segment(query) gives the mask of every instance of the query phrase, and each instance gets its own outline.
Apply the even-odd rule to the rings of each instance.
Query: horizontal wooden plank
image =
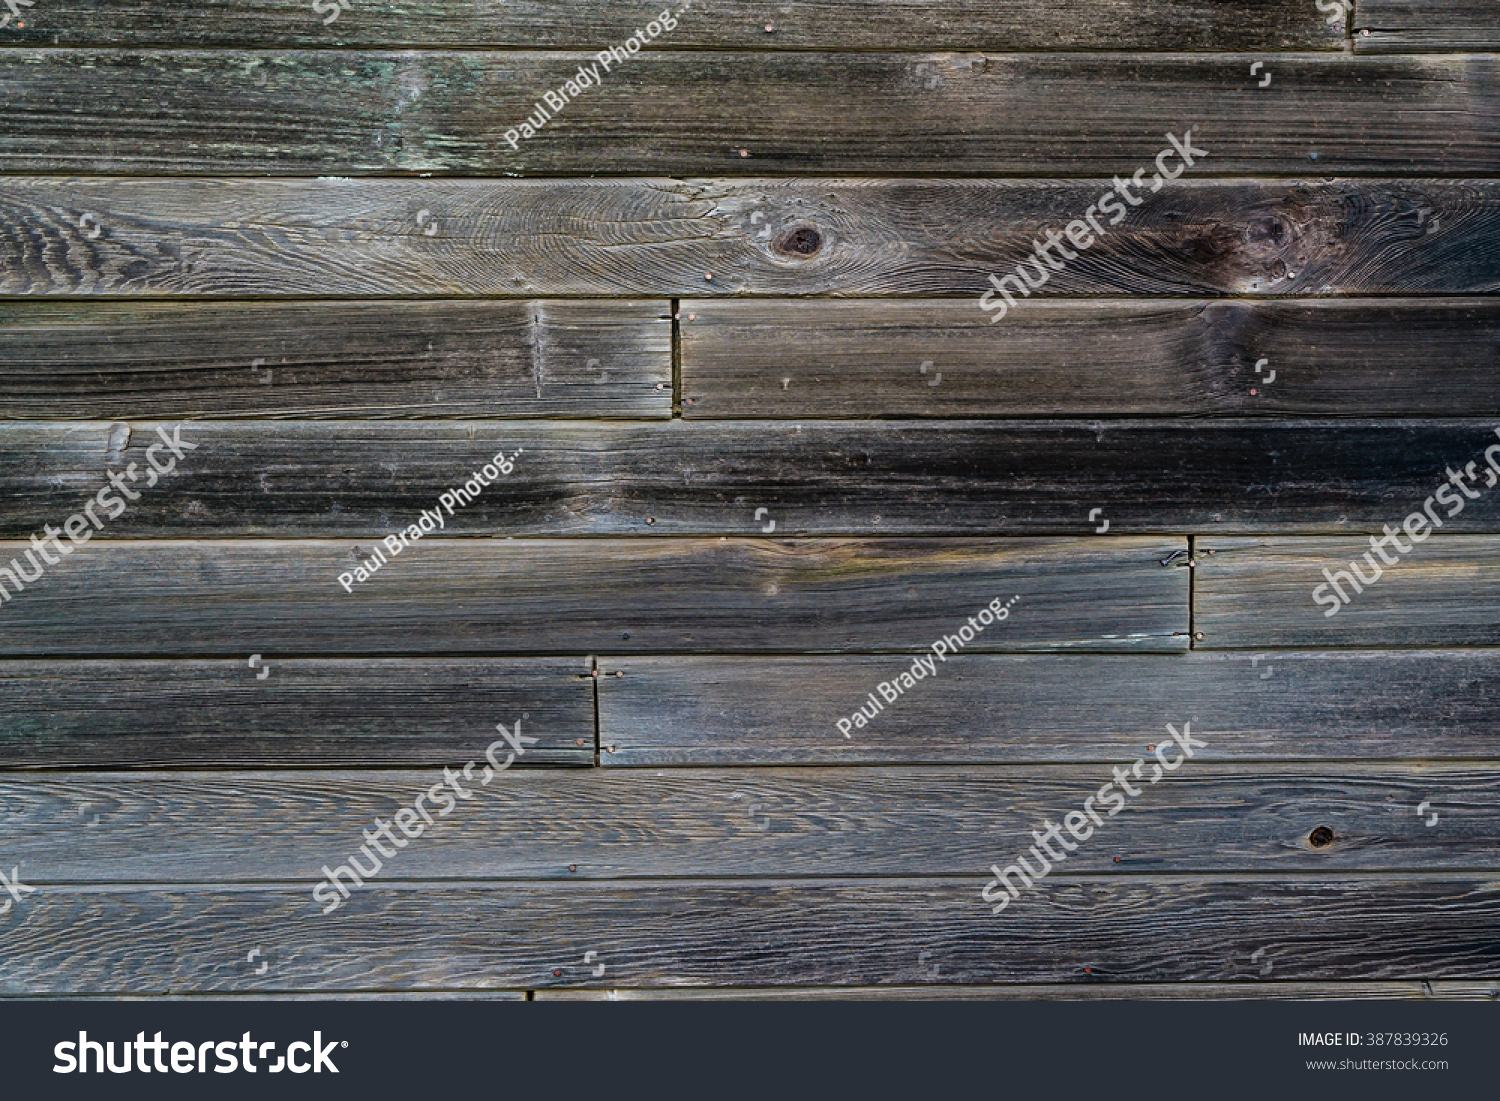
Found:
[[[307,891],[350,857],[379,868],[379,882],[449,879],[698,878],[988,875],[991,864],[1008,864],[1035,843],[1034,831],[1084,805],[1113,775],[1106,764],[1077,765],[633,771],[603,770],[504,772],[485,781],[478,768],[452,780],[447,809],[429,791],[445,784],[443,771],[92,773],[0,779],[0,799],[7,813],[6,860],[26,863],[26,880],[41,889],[57,883],[307,882]],[[1174,745],[1175,773],[1143,766],[1128,813],[1106,818],[1088,843],[1076,842],[1059,871],[1110,876],[1221,871],[1324,875],[1337,871],[1434,871],[1500,867],[1500,769],[1493,763],[1387,765],[1333,764],[1230,766],[1190,760]],[[364,835],[421,796],[432,826],[410,812],[418,834],[374,847]],[[458,763],[484,764],[483,747],[499,737],[491,727],[478,729]],[[1159,723],[1114,766],[1157,760],[1143,739],[1171,738]],[[1189,733],[1210,744],[1222,738],[1210,714]],[[1419,804],[1440,816],[1431,827]]]
[[[1121,19],[1115,0],[1020,0],[998,7],[976,0],[883,0],[778,3],[773,13],[749,0],[716,0],[711,9],[681,10],[676,27],[644,48],[905,50],[978,49],[1160,50],[1331,49],[1344,45],[1343,27],[1333,28],[1303,0],[1261,0],[1253,4],[1226,5],[1208,0],[1158,0],[1131,8],[1129,19]],[[563,4],[479,5],[443,0],[399,4],[361,3],[359,10],[326,20],[327,7],[314,12],[305,0],[221,0],[211,5],[169,0],[143,7],[98,4],[89,0],[54,0],[45,8],[27,12],[24,27],[11,26],[8,41],[27,46],[449,47],[468,46],[593,49],[622,43],[661,10],[662,5],[595,0]]]
[[[1330,647],[1500,646],[1500,538],[1428,534],[1424,543],[1407,542],[1399,530],[1405,517],[1393,508],[1390,522],[1410,554],[1396,554],[1389,542],[1383,549],[1400,564],[1387,566],[1368,538],[1200,538],[1194,595],[1194,627],[1203,637],[1195,644],[1206,647],[1308,646]],[[1322,570],[1331,572],[1350,601],[1329,615],[1337,596],[1330,588],[1319,591],[1320,604],[1312,594],[1327,582]],[[1372,584],[1359,591],[1338,572],[1350,573],[1351,560]],[[1424,502],[1418,498],[1413,507],[1420,512]]]
[[[688,418],[728,417],[1309,415],[1327,417],[1500,415],[1500,303],[1493,299],[1382,299],[1348,301],[1045,301],[1029,304],[996,327],[970,302],[946,300],[684,300],[681,305],[683,415]]]
[[[459,501],[436,535],[991,535],[1094,534],[1135,534],[1191,531],[1376,532],[1413,498],[1419,503],[1450,464],[1478,456],[1497,440],[1494,421],[927,421],[600,424],[596,422],[252,422],[0,424],[0,537],[21,538],[65,522],[118,479],[134,477],[135,502],[101,529],[98,539],[243,535],[380,537],[408,525],[500,452],[516,461],[468,506]],[[1447,523],[1448,531],[1500,532],[1500,494],[1489,494]],[[158,483],[147,458],[168,462],[161,438],[174,436],[194,445]]]
[[[445,765],[473,760],[496,736],[494,724],[523,720],[527,736],[539,739],[516,764],[594,764],[594,698],[591,662],[582,659],[258,660],[252,666],[249,656],[237,661],[0,661],[0,768],[107,768],[176,767]]]
[[[719,540],[428,540],[415,545],[347,593],[337,577],[371,555],[373,544],[327,541],[94,542],[75,548],[71,557],[4,603],[0,653],[9,656],[209,656],[383,654],[420,652],[525,654],[619,652],[919,650],[965,626],[968,618],[996,599],[1022,598],[1005,623],[967,644],[972,650],[1048,650],[1177,651],[1187,647],[1187,571],[1161,568],[1158,560],[1184,547],[1184,540],[1163,538],[955,540]],[[0,543],[0,563],[22,554],[25,544]]]
[[[1496,22],[1494,6],[1489,0],[1358,0],[1355,10],[1355,48],[1358,53],[1408,53],[1428,51],[1477,52],[1500,50],[1500,23]]]
[[[940,665],[937,673],[846,740],[835,725],[880,685],[911,666],[909,659],[850,656],[834,658],[600,657],[598,713],[603,766],[1116,761],[1131,760],[1167,723],[1198,715],[1218,736],[1196,754],[1207,761],[1396,759],[1457,760],[1500,756],[1500,651],[1294,652],[1250,655],[1202,652],[1158,658],[1141,656],[957,656]]]
[[[367,417],[373,418],[535,416],[671,417],[671,325],[668,302],[385,301],[377,302],[166,303],[0,303],[0,418]]]
[[[0,82],[7,88],[7,126],[0,134],[0,170],[11,173],[358,175],[423,171],[465,175],[708,174],[728,171],[785,174],[1110,176],[1144,167],[1189,127],[1207,158],[1193,170],[1214,174],[1495,174],[1500,171],[1500,86],[1494,58],[1483,55],[1356,57],[1340,54],[1182,55],[648,51],[609,72],[548,119],[537,104],[595,60],[593,52],[288,50],[282,51],[17,49],[0,54]],[[1248,72],[1257,59],[1275,75],[1268,87]],[[530,115],[543,127],[528,139],[520,129]],[[78,126],[76,108],[88,105],[89,125]]]
[[[894,180],[301,180],[71,179],[0,178],[0,217],[13,228],[0,238],[0,294],[259,296],[514,296],[802,294],[965,296],[977,302],[992,274],[1012,273],[1042,235],[1082,216],[1109,185],[1108,181]],[[1500,288],[1500,182],[1476,180],[1213,181],[1183,179],[1127,216],[1111,234],[1052,276],[1039,293],[1145,295],[1493,294]],[[1032,304],[1023,299],[1004,324],[1021,319]]]
[[[1285,983],[1261,980],[1256,982],[1156,984],[1099,983],[1046,985],[831,987],[555,989],[535,992],[535,1001],[654,1001],[677,1000],[706,1001],[732,1000],[883,1001],[1023,1001],[1186,1000],[1227,1001],[1231,1000],[1348,1001],[1410,999],[1493,1002],[1500,994],[1500,984],[1493,982],[1383,982]]]
[[[1325,878],[1054,877],[998,917],[978,898],[982,876],[960,880],[719,883],[664,881],[619,884],[371,885],[325,917],[303,887],[54,887],[29,896],[7,921],[7,966],[0,974],[0,989],[10,993],[129,993],[292,990],[723,986],[839,986],[1027,983],[1334,981],[1482,981],[1500,978],[1500,949],[1494,943],[1500,892],[1493,880],[1468,877],[1333,876]],[[265,974],[245,962],[245,944],[263,946]],[[586,952],[607,968],[598,978]]]

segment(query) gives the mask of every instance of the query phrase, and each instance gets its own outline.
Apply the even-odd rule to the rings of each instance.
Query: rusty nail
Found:
[[[553,974],[556,977],[561,976],[562,972],[561,969],[554,969]]]
[[[577,868],[576,864],[570,864],[567,869],[571,872],[576,872]]]
[[[1197,640],[1203,640],[1205,636],[1203,632],[1198,632],[1193,636]]]

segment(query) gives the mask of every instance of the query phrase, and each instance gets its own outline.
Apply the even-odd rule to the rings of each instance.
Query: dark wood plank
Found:
[[[356,545],[343,541],[90,542],[4,605],[0,652],[8,656],[265,656],[413,653],[549,653],[632,652],[918,650],[959,629],[992,600],[1022,597],[1007,622],[970,642],[969,650],[1179,651],[1187,646],[1187,571],[1161,568],[1158,560],[1185,546],[1181,538],[951,540],[720,540],[425,540],[346,593],[336,578],[356,564]],[[23,544],[0,544],[0,563],[21,553]],[[374,544],[357,548],[367,561]]]
[[[1132,7],[1126,20],[1114,0],[1017,0],[999,7],[977,0],[796,0],[768,9],[749,0],[716,0],[712,7],[683,12],[675,29],[645,48],[908,50],[1214,50],[1332,49],[1344,46],[1344,29],[1331,27],[1304,0],[1267,0],[1229,5],[1208,0],[1159,0]],[[8,28],[9,41],[28,46],[448,47],[490,46],[595,50],[624,41],[663,7],[609,0],[493,5],[431,0],[403,4],[362,2],[358,9],[325,22],[329,7],[315,13],[306,0],[167,0],[149,5],[99,4],[91,0],[55,0],[26,14],[24,28]]]
[[[1355,48],[1358,53],[1481,52],[1500,50],[1500,28],[1492,0],[1358,0],[1355,10]]]
[[[538,738],[517,765],[594,764],[594,696],[590,662],[582,659],[479,660],[441,658],[369,661],[260,659],[252,668],[248,657],[234,661],[0,661],[0,766],[7,768],[116,768],[179,767],[444,765],[469,761],[495,738],[495,724],[522,719],[526,736]]]
[[[996,327],[970,301],[686,300],[681,303],[683,416],[687,417],[1042,416],[1500,416],[1500,300],[1471,298],[1280,301],[1045,301],[1029,304]]]
[[[364,417],[382,418],[520,416],[671,417],[672,386],[670,304],[663,302],[386,301],[378,302],[180,303],[0,303],[0,418]]]
[[[1413,553],[1400,556],[1400,564],[1387,567],[1370,547],[1370,538],[1200,538],[1194,601],[1194,627],[1203,636],[1195,645],[1206,647],[1308,646],[1331,647],[1500,646],[1500,538],[1430,534],[1421,545],[1401,540]],[[1329,617],[1333,591],[1321,591],[1322,605],[1311,594],[1326,581],[1322,570],[1349,572],[1353,559],[1367,578],[1376,573],[1362,557],[1367,550],[1385,573],[1361,593],[1339,578],[1350,601]],[[1399,533],[1404,514],[1393,507],[1390,522]]]
[[[1454,876],[1202,877],[1054,877],[998,917],[979,898],[982,875],[957,880],[718,883],[655,881],[627,884],[389,885],[361,889],[337,911],[324,917],[303,884],[259,887],[56,887],[31,895],[7,925],[7,961],[0,984],[7,993],[183,993],[225,991],[709,986],[839,986],[1028,983],[1336,981],[1482,981],[1500,978],[1500,949],[1494,943],[1500,896],[1493,879]],[[262,946],[269,969],[260,976],[245,961],[245,945]],[[587,950],[607,966],[600,978],[582,960]]]
[[[445,784],[443,771],[369,772],[89,773],[0,780],[0,798],[7,811],[6,861],[26,861],[27,881],[42,889],[57,883],[306,882],[308,891],[351,854],[370,868],[363,834],[422,796],[432,825],[411,813],[420,836],[387,841],[378,882],[450,879],[698,878],[980,875],[1027,852],[1036,831],[1112,782],[1109,765],[671,770],[661,773],[602,770],[503,772],[484,781],[484,747],[501,738],[492,725],[475,730],[457,764],[477,767],[452,781],[448,814],[429,791]],[[1339,764],[1228,766],[1183,759],[1173,774],[1142,767],[1137,798],[1071,852],[1059,872],[1116,876],[1228,871],[1278,874],[1466,870],[1500,861],[1500,770],[1492,763],[1387,765]],[[1168,733],[1158,723],[1113,764],[1157,760],[1146,746]],[[1190,733],[1209,744],[1234,735],[1218,732],[1210,715]],[[1319,848],[1308,838],[1323,827],[1334,839]],[[1439,819],[1431,828],[1417,808],[1425,802]]]
[[[54,49],[0,53],[0,82],[7,88],[7,126],[0,134],[0,170],[19,173],[365,175],[397,171],[481,175],[689,175],[710,173],[1089,176],[1152,171],[1152,160],[1189,126],[1208,158],[1194,170],[1214,174],[1390,174],[1492,175],[1500,171],[1500,83],[1492,56],[1356,57],[1338,54],[1260,54],[1275,81],[1265,88],[1249,71],[1254,55],[1015,54],[644,51],[572,100],[528,140],[519,129],[544,97],[594,60],[594,52],[442,51],[256,51]],[[78,126],[76,110],[87,105],[89,125]]]
[[[930,422],[663,422],[643,425],[588,422],[188,422],[184,424],[30,423],[0,426],[0,536],[22,538],[63,521],[134,466],[139,500],[102,528],[98,539],[239,535],[382,537],[411,523],[498,453],[516,457],[511,471],[454,513],[436,535],[987,535],[1094,534],[1105,520],[1108,535],[1191,531],[1376,532],[1413,498],[1420,503],[1448,464],[1478,457],[1497,440],[1492,421],[988,421]],[[1500,492],[1479,499],[1448,523],[1448,531],[1500,532]],[[193,443],[170,476],[151,488],[147,451],[163,462],[162,435]]]
[[[1165,722],[1197,715],[1220,735],[1197,754],[1208,761],[1401,759],[1458,760],[1500,755],[1500,651],[1197,653],[1167,657],[1055,656],[956,657],[882,713],[875,724],[844,739],[836,725],[869,692],[910,666],[910,659],[849,656],[836,658],[600,657],[599,698],[601,764],[608,766],[1115,761],[1133,759]]]
[[[838,1001],[1015,1001],[1194,1000],[1227,1001],[1231,1000],[1346,1001],[1409,999],[1492,1002],[1500,996],[1500,983],[1418,982],[1281,983],[1263,980],[1251,983],[1194,983],[1172,984],[1099,983],[1046,985],[831,987],[556,989],[535,992],[535,1001],[550,1001],[775,1000]]]
[[[0,178],[0,294],[259,296],[513,296],[799,294],[963,296],[976,305],[992,274],[1013,273],[1038,237],[1084,214],[1106,186],[1099,181],[685,180],[558,181],[57,179]],[[1057,295],[1492,294],[1500,290],[1500,181],[1217,181],[1183,179],[1141,207],[1041,288]],[[425,209],[440,230],[429,237],[415,219]],[[1024,316],[1032,302],[1022,302],[996,330]]]

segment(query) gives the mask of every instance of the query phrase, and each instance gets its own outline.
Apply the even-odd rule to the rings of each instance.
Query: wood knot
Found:
[[[1308,840],[1311,846],[1315,848],[1322,848],[1332,844],[1335,838],[1333,830],[1326,826],[1320,826],[1313,829],[1309,835]]]
[[[823,238],[820,231],[810,226],[798,226],[788,230],[778,237],[773,246],[775,251],[783,255],[805,257],[812,256],[820,250],[823,244]]]

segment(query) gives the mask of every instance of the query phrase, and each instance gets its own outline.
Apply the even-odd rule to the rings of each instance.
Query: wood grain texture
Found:
[[[526,736],[539,739],[517,763],[518,768],[541,764],[593,765],[594,757],[594,703],[590,662],[580,659],[476,660],[434,658],[369,661],[263,659],[252,669],[247,658],[234,661],[0,661],[0,766],[7,768],[91,768],[364,767],[464,764],[494,739],[495,724],[523,720]]]
[[[1400,558],[1399,565],[1385,566],[1366,538],[1203,538],[1198,541],[1199,558],[1194,595],[1194,627],[1204,638],[1195,644],[1204,647],[1309,646],[1332,647],[1500,646],[1500,539],[1477,536],[1446,536],[1437,532],[1418,545],[1402,540],[1413,552]],[[1360,593],[1339,579],[1351,601],[1329,617],[1328,604],[1318,605],[1310,594],[1326,581],[1321,570],[1348,572],[1353,559],[1368,579],[1375,572],[1362,556],[1368,551],[1384,574]],[[1404,517],[1393,509],[1390,522],[1396,527]],[[1209,559],[1202,551],[1209,548],[1218,552]]]
[[[1158,560],[1184,547],[1183,539],[1113,538],[1086,540],[605,540],[426,540],[410,548],[348,594],[336,579],[356,563],[356,545],[346,541],[90,542],[3,605],[0,653],[6,656],[247,656],[427,653],[553,653],[630,652],[922,650],[997,598],[1022,597],[1000,633],[992,629],[968,645],[971,650],[1179,651],[1187,647],[1187,571],[1161,568]],[[0,563],[22,552],[23,543],[0,544]],[[367,561],[373,544],[357,548]]]
[[[1161,50],[1336,49],[1344,46],[1344,29],[1331,27],[1303,0],[1259,0],[1227,4],[1204,0],[1161,0],[1122,7],[1118,0],[1021,0],[998,7],[975,0],[800,0],[769,9],[746,0],[719,0],[712,7],[684,12],[674,30],[645,48],[907,50],[968,49],[1007,50]],[[14,44],[33,46],[441,47],[472,46],[591,49],[622,43],[664,6],[606,0],[561,3],[542,0],[493,6],[438,0],[404,4],[369,2],[329,24],[303,0],[164,0],[160,3],[99,5],[86,0],[53,0],[46,9],[27,13],[25,28],[8,30]]]
[[[0,169],[7,172],[153,175],[444,173],[458,175],[686,175],[719,173],[794,174],[1105,176],[1144,168],[1189,126],[1208,159],[1193,170],[1217,175],[1350,174],[1492,175],[1500,171],[1500,79],[1489,55],[1357,57],[1337,54],[1183,55],[648,51],[604,75],[526,140],[519,129],[545,96],[595,60],[593,52],[92,50],[50,49],[0,53],[0,82],[7,88],[7,126],[0,134]],[[1262,60],[1276,77],[1267,88],[1247,73],[1252,60]],[[90,103],[90,125],[80,127],[67,104]]]
[[[1171,723],[1196,717],[1218,736],[1196,754],[1205,761],[1336,761],[1394,759],[1437,761],[1500,756],[1500,651],[1289,652],[1255,655],[1197,652],[1169,657],[1059,656],[953,657],[879,716],[870,727],[843,738],[835,724],[880,685],[911,665],[910,659],[849,656],[835,658],[599,657],[600,762],[606,766],[1099,762],[1131,761]]]
[[[98,422],[0,425],[0,535],[19,539],[65,520],[117,478],[135,476],[136,501],[95,538],[273,535],[379,537],[408,525],[501,451],[515,458],[513,469],[447,516],[437,538],[459,535],[1026,535],[1095,533],[1099,506],[1113,535],[1193,531],[1376,532],[1411,500],[1421,501],[1448,464],[1479,456],[1497,439],[1494,421],[1258,422],[1145,421],[769,422],[606,424],[595,422],[189,422],[177,435],[194,445],[157,484],[147,459],[167,460],[160,440],[177,426]],[[1500,532],[1500,494],[1489,494],[1447,523],[1448,531]]]
[[[1494,928],[1500,917],[1500,893],[1493,880],[1470,876],[1184,877],[1054,877],[997,917],[979,898],[982,875],[962,879],[739,883],[648,881],[637,884],[498,883],[433,890],[429,884],[383,885],[359,889],[338,911],[323,917],[303,885],[224,887],[54,887],[31,896],[6,924],[8,955],[0,986],[7,993],[61,993],[500,988],[947,985],[957,983],[1258,982],[1271,961],[1276,981],[1485,981],[1500,978]],[[256,976],[240,945],[265,945],[268,973]],[[587,947],[609,968],[599,979],[581,961]]]
[[[1025,985],[995,986],[936,986],[732,988],[654,988],[566,989],[536,991],[536,1001],[569,1001],[758,1000],[911,1001],[1194,1000],[1219,1001],[1239,1000],[1340,1001],[1387,1000],[1452,1000],[1492,1002],[1500,996],[1500,983],[1406,982],[1287,983],[1260,981],[1249,983]]]
[[[1358,0],[1355,10],[1355,50],[1362,54],[1436,52],[1491,52],[1500,50],[1500,26],[1491,0]]]
[[[872,295],[963,296],[977,302],[992,274],[1012,273],[1042,235],[1082,216],[1110,184],[1097,181],[913,180],[306,180],[74,179],[0,178],[0,295],[136,296],[537,296]],[[1500,182],[1477,180],[1212,181],[1182,179],[1129,214],[1108,236],[1052,277],[1039,294],[1186,295],[1493,294],[1500,290]],[[439,231],[430,237],[415,219],[425,209]],[[1024,300],[997,329],[1022,317],[1035,300]]]
[[[351,854],[371,868],[364,835],[422,796],[432,825],[413,814],[412,834],[385,841],[378,882],[437,880],[929,876],[988,875],[991,864],[1007,865],[1035,843],[1034,831],[1084,805],[1113,775],[1105,764],[1080,765],[632,771],[590,770],[503,772],[485,781],[479,768],[454,777],[449,792],[458,805],[446,814],[426,792],[445,783],[442,770],[365,772],[93,773],[0,780],[7,821],[7,861],[26,861],[28,884],[307,882],[307,892]],[[1463,870],[1494,864],[1500,849],[1500,770],[1493,764],[1377,766],[1346,764],[1227,766],[1187,759],[1173,746],[1176,772],[1143,767],[1127,812],[1105,819],[1088,842],[1076,841],[1058,872],[1112,877],[1226,871],[1278,874]],[[477,730],[459,764],[484,761],[484,746],[499,738],[492,726]],[[1142,742],[1115,765],[1157,761]],[[1210,720],[1191,733],[1210,744],[1222,737]],[[1441,814],[1435,829],[1415,809],[1425,800]],[[1308,839],[1319,828],[1331,829],[1334,840],[1319,848]],[[1142,738],[1167,737],[1160,725]]]
[[[994,326],[970,301],[683,300],[681,312],[683,415],[688,418],[760,417],[1197,416],[1500,416],[1500,301],[1470,298],[1283,301],[1038,301]]]
[[[381,302],[187,303],[0,303],[0,418],[364,417],[377,418],[523,416],[670,417],[672,392],[669,302],[456,301]]]

